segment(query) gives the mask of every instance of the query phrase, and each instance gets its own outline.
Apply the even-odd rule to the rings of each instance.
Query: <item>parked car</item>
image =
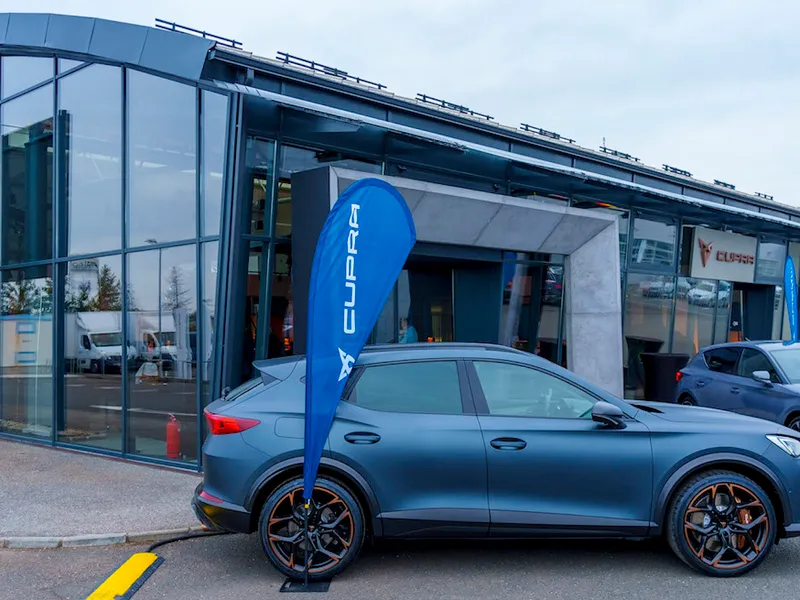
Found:
[[[682,369],[676,375],[677,382],[675,394],[675,402],[727,410],[776,422],[800,433],[800,344],[789,344],[778,341],[766,342],[741,342],[720,344],[703,349]]]
[[[548,266],[546,271],[543,303],[553,305],[560,305],[563,288],[563,267]]]
[[[298,356],[255,362],[260,375],[209,405],[205,412],[210,433],[203,447],[204,478],[193,498],[195,512],[206,527],[258,535],[269,561],[287,577],[302,578],[306,563],[312,580],[333,577],[353,562],[368,538],[400,538],[665,537],[681,561],[712,576],[734,576],[750,571],[765,559],[777,539],[800,534],[800,435],[777,424],[722,411],[670,404],[623,401],[542,358],[509,348],[466,344],[414,344],[366,348],[348,381],[332,427],[314,491],[307,543],[303,532],[302,465],[304,426],[305,358]]]

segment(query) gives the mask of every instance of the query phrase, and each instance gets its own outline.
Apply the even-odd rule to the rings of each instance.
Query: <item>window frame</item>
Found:
[[[756,347],[744,347],[737,362],[737,376],[744,378],[744,379],[751,380],[752,378],[747,375],[742,373],[742,365],[745,352],[750,351],[761,355],[771,367],[777,378],[777,381],[771,381],[773,384],[776,383],[784,384],[785,382],[780,370],[773,360],[771,358],[768,353]]]
[[[701,352],[704,365],[708,370],[709,372],[722,375],[739,376],[739,365],[743,352],[743,347],[724,346],[723,347],[707,349]],[[733,367],[733,372],[729,373],[713,370],[708,363],[707,355],[716,351],[725,349],[729,349],[739,353]]]
[[[466,366],[463,359],[455,358],[432,357],[427,359],[396,360],[381,362],[370,363],[356,366],[343,391],[341,401],[363,410],[374,413],[383,414],[428,415],[443,416],[467,416],[476,414],[476,409],[471,393],[469,379]],[[440,363],[445,362],[456,363],[457,375],[462,409],[460,413],[401,411],[378,410],[362,406],[351,400],[357,384],[364,372],[370,368],[394,365],[407,365],[432,362]]]
[[[494,358],[472,358],[467,361],[467,367],[471,389],[478,415],[491,417],[558,420],[573,422],[584,422],[592,420],[573,417],[544,417],[532,415],[497,415],[490,412],[480,379],[474,364],[476,362],[491,362],[525,368],[559,380],[564,383],[572,386],[587,395],[595,399],[595,403],[600,402],[606,402],[611,403],[621,408],[625,419],[633,419],[625,407],[618,404],[589,390],[573,381],[545,368],[530,364],[515,361],[501,360]]]

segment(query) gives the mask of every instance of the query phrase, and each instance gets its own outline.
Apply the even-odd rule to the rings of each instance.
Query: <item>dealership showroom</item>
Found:
[[[320,204],[312,198],[320,186],[339,193],[359,177],[381,177],[394,184],[410,205],[420,236],[373,331],[370,343],[437,342],[490,342],[513,346],[570,368],[629,398],[647,399],[644,358],[655,353],[693,356],[708,344],[745,339],[782,339],[789,329],[784,316],[783,271],[787,255],[800,259],[800,212],[763,193],[743,193],[731,182],[697,180],[684,165],[651,166],[612,148],[589,149],[559,134],[528,125],[501,125],[488,115],[431,96],[399,97],[381,84],[287,54],[261,58],[226,40],[103,20],[50,15],[0,14],[0,121],[2,125],[0,252],[0,435],[199,470],[203,408],[223,391],[253,377],[253,360],[303,353],[308,279]],[[601,230],[613,236],[614,252],[592,272],[578,270],[579,244],[591,244]],[[612,319],[594,323],[575,293],[602,304]],[[180,448],[168,447],[165,433],[176,420],[180,428]]]

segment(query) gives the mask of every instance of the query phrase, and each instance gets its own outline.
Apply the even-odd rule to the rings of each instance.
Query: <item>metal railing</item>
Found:
[[[418,93],[417,96],[417,100],[429,104],[435,105],[447,109],[456,111],[460,113],[484,119],[490,121],[495,120],[492,116],[474,111],[465,106],[454,103],[427,95]]]
[[[533,133],[556,140],[558,140],[570,143],[575,143],[574,139],[566,137],[554,132],[530,125],[525,123],[521,123],[520,128],[526,132]]]
[[[668,172],[681,175],[688,177],[692,177],[692,173],[686,170],[680,169],[676,167],[671,166],[667,164],[663,164],[663,168]]]
[[[609,148],[604,145],[600,146],[601,151],[607,154],[613,155],[613,156],[629,160],[636,162],[641,162],[640,159],[627,153],[622,152]]]
[[[155,27],[166,30],[190,34],[197,35],[228,46],[239,49],[242,47],[242,43],[234,39],[216,35],[205,31],[196,29],[173,22],[157,18],[155,20]]]
[[[340,78],[362,84],[374,87],[380,90],[388,88],[386,85],[359,77],[352,75],[346,71],[339,69],[335,67],[331,67],[315,61],[306,59],[283,52],[278,52],[276,59],[286,64],[306,68],[326,75]]]

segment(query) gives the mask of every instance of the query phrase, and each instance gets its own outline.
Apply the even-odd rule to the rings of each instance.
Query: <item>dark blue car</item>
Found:
[[[494,539],[548,537],[664,537],[681,560],[708,574],[727,577],[744,573],[762,563],[777,539],[800,535],[800,434],[777,424],[722,411],[677,405],[623,401],[542,358],[505,347],[456,344],[374,346],[363,351],[348,381],[329,436],[313,497],[307,537],[303,529],[302,468],[304,426],[305,358],[296,356],[255,363],[262,375],[225,395],[205,410],[210,434],[203,448],[204,479],[194,494],[197,517],[208,527],[244,533],[256,532],[269,561],[287,576],[301,578],[306,564],[313,580],[332,577],[351,564],[367,541],[380,538],[467,538]]]
[[[717,345],[702,349],[676,376],[677,382],[675,397],[678,403],[721,409],[776,422],[800,432],[800,343],[790,344],[783,342],[740,342]]]

